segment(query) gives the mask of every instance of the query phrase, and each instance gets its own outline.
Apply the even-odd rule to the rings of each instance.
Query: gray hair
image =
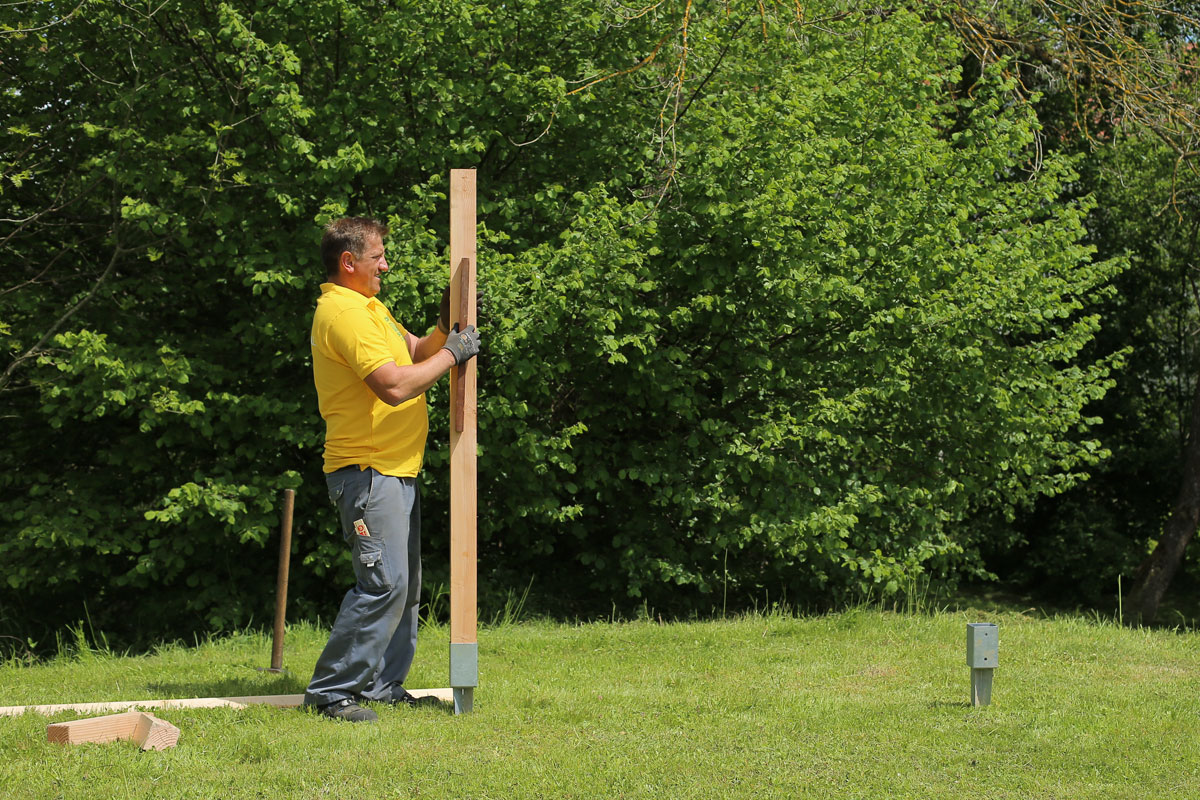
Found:
[[[337,275],[340,256],[343,252],[350,252],[357,258],[362,256],[368,240],[373,234],[379,236],[381,240],[388,234],[388,226],[375,219],[363,217],[348,217],[331,221],[324,229],[321,245],[321,259],[326,271],[326,277]]]

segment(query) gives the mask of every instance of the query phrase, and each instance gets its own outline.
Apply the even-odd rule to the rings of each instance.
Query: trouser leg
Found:
[[[415,479],[384,476],[373,470],[349,469],[327,475],[331,499],[337,504],[344,539],[350,546],[357,584],[345,595],[326,646],[318,661],[304,699],[306,704],[319,705],[359,695],[374,688],[390,658],[407,673],[415,648],[416,597],[419,593],[419,546],[416,552],[417,569],[413,571],[409,545],[419,536],[419,509]],[[399,643],[393,644],[402,625],[405,631]],[[364,526],[356,531],[356,521],[363,520]]]
[[[403,611],[372,682],[360,694],[368,700],[388,701],[392,695],[391,688],[392,684],[403,684],[414,660],[419,618],[419,604],[421,585],[420,510],[420,493],[417,489],[409,519],[409,535],[407,551],[407,581],[408,591],[405,598]]]

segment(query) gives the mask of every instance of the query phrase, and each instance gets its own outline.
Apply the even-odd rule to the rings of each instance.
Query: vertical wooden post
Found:
[[[282,672],[282,661],[288,582],[295,491],[287,488],[284,492],[284,499],[281,523],[281,533],[278,568],[271,666],[269,671]]]
[[[450,678],[456,713],[470,712],[473,706],[473,688],[478,685],[476,516],[477,512],[476,472],[476,383],[477,359],[472,359],[464,365],[451,371],[450,395],[454,406],[451,410],[450,443]],[[472,169],[452,169],[450,173],[450,270],[451,308],[461,329],[476,322],[476,172]]]

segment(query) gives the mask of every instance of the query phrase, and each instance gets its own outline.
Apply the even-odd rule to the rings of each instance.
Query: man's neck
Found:
[[[354,291],[370,300],[374,296],[363,291],[358,287],[347,283],[341,275],[334,276],[327,276],[327,282],[349,290]]]

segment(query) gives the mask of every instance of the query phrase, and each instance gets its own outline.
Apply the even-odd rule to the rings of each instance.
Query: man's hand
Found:
[[[448,285],[444,290],[440,303],[439,313],[439,317],[437,321],[437,329],[443,334],[448,334],[450,331],[450,288]],[[477,293],[476,298],[477,315],[482,317],[485,313],[482,303]]]
[[[450,331],[450,325],[449,321],[450,315],[450,287],[446,286],[440,304],[439,317],[437,323],[437,328],[442,333],[447,335]]]
[[[454,356],[456,365],[461,365],[479,353],[479,335],[474,325],[469,325],[460,332],[456,323],[454,330],[447,334],[446,342],[441,349],[447,350]]]

